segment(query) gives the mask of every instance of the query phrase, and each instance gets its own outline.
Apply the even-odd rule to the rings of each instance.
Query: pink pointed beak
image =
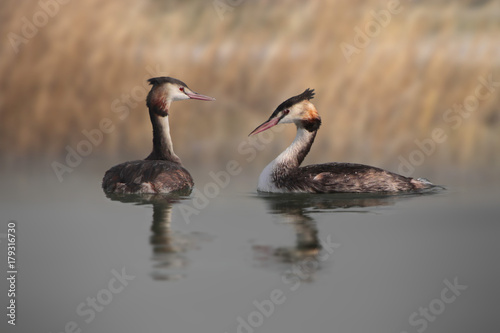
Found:
[[[191,99],[201,100],[206,101],[215,101],[216,99],[212,97],[207,96],[193,92],[189,91],[188,92],[186,88],[186,91],[183,92]]]
[[[262,132],[268,129],[277,125],[280,119],[277,117],[273,118],[272,118],[260,125],[249,134],[249,136]]]

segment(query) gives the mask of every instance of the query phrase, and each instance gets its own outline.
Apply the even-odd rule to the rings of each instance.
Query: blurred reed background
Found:
[[[342,43],[354,44],[356,26],[364,31],[368,22],[373,21],[372,11],[386,10],[390,1],[290,1],[286,3],[269,1],[243,1],[237,6],[228,6],[220,18],[212,1],[172,1],[92,0],[62,4],[34,36],[19,44],[17,53],[9,38],[9,32],[22,36],[23,16],[31,22],[42,8],[39,2],[6,0],[0,2],[0,150],[2,167],[12,167],[39,158],[49,170],[52,160],[64,162],[67,146],[75,148],[85,137],[81,131],[96,129],[103,118],[111,119],[115,127],[84,161],[110,166],[127,159],[144,158],[151,150],[151,127],[144,100],[145,79],[155,75],[167,75],[181,79],[195,91],[218,98],[216,102],[183,101],[172,105],[171,124],[175,150],[188,168],[223,168],[230,158],[243,162],[249,157],[238,153],[238,145],[247,140],[247,134],[267,118],[279,103],[309,87],[316,89],[315,105],[324,121],[307,162],[346,161],[365,163],[397,170],[399,155],[407,158],[417,147],[414,141],[430,138],[434,128],[442,128],[448,136],[420,167],[432,170],[456,166],[463,170],[479,167],[500,167],[500,86],[454,129],[444,118],[445,111],[474,93],[480,76],[500,82],[500,3],[496,1],[400,1],[402,12],[392,15],[389,24],[347,61],[341,49]],[[259,170],[291,142],[295,133],[293,126],[288,126],[247,168]],[[126,106],[123,94],[134,94],[140,99],[122,120],[116,106]]]

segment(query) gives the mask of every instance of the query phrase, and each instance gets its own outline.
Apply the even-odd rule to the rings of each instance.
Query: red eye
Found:
[[[184,87],[180,87],[179,90],[183,92],[184,92]]]
[[[285,115],[289,114],[290,111],[287,109],[283,111],[284,116]]]

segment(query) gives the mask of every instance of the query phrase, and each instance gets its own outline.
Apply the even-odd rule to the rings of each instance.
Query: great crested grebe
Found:
[[[360,164],[344,163],[333,163],[319,164],[299,167],[311,148],[318,130],[321,124],[321,119],[315,107],[310,101],[314,96],[314,90],[306,89],[302,94],[290,98],[279,105],[268,120],[252,131],[250,135],[256,134],[279,124],[294,123],[297,128],[297,133],[293,143],[274,160],[264,168],[259,178],[258,191],[282,193],[286,192],[323,193],[349,192],[354,193],[399,192],[417,190],[432,187],[431,183],[424,179],[415,179],[406,177],[374,167]]]
[[[177,79],[169,77],[157,77],[147,80],[152,86],[146,101],[153,129],[153,151],[146,159],[127,162],[114,166],[105,173],[102,183],[104,191],[110,193],[154,193],[189,192],[194,185],[192,177],[187,170],[183,167],[179,158],[174,152],[169,128],[168,117],[171,102],[180,100],[193,99],[213,102],[214,98],[195,93],[183,82]]]

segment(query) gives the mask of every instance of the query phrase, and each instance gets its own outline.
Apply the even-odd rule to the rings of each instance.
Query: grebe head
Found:
[[[321,123],[320,117],[315,107],[310,101],[315,96],[314,89],[308,89],[296,96],[289,98],[278,106],[267,121],[260,125],[248,135],[252,135],[266,130],[279,124],[290,123],[295,123],[299,127],[306,128],[311,127],[310,124],[314,123],[313,129],[316,130]]]
[[[197,93],[193,91],[183,82],[177,79],[169,77],[156,77],[148,80],[152,87],[147,97],[147,106],[152,107],[156,110],[155,112],[162,116],[168,115],[168,108],[171,102],[189,99],[194,99],[206,101],[214,101],[214,98]]]

